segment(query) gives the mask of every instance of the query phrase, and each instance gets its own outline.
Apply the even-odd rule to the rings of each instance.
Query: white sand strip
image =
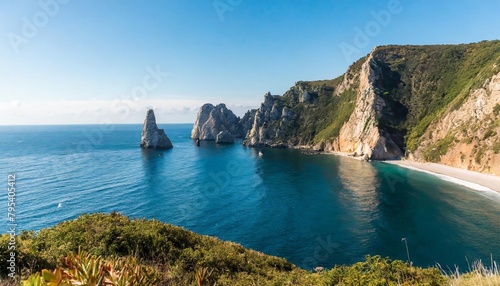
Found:
[[[480,191],[495,191],[500,193],[500,176],[490,175],[481,173],[434,163],[424,163],[401,160],[390,160],[388,161],[381,161],[383,162],[396,165],[403,167],[425,172],[434,174],[442,179]]]

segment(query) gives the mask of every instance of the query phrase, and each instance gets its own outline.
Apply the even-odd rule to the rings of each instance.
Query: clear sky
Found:
[[[35,124],[143,123],[147,108],[153,107],[158,121],[164,123],[194,122],[198,108],[205,102],[217,103],[224,102],[240,117],[246,109],[258,107],[266,91],[281,95],[298,80],[330,79],[341,75],[353,61],[369,53],[375,45],[396,44],[433,44],[466,43],[500,38],[500,0],[359,0],[165,0],[161,1],[95,0],[42,0],[36,1],[0,0],[0,125]]]

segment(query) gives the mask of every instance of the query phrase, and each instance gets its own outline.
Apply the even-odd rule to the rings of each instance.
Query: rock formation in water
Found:
[[[484,41],[479,43],[455,45],[415,46],[389,46],[375,47],[370,54],[352,64],[344,75],[331,80],[309,81],[299,81],[281,96],[266,93],[263,102],[258,109],[247,112],[240,122],[247,146],[259,146],[305,148],[322,151],[339,151],[355,157],[378,160],[405,158],[409,160],[435,162],[482,172],[500,175],[500,41]],[[222,130],[214,130],[212,138]]]
[[[202,106],[199,111],[191,133],[191,138],[195,139],[215,141],[218,143],[230,143],[234,142],[234,138],[244,138],[247,131],[248,125],[247,121],[251,120],[251,114],[246,114],[242,121],[231,110],[227,109],[226,104],[218,104],[217,106],[207,103]]]
[[[146,118],[144,122],[140,146],[146,149],[167,149],[174,148],[170,140],[167,136],[163,129],[159,129],[157,126],[155,117],[154,112],[151,108],[147,112]]]

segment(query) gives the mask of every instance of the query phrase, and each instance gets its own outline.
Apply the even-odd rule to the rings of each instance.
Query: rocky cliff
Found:
[[[264,101],[261,105],[260,108],[255,111],[254,120],[251,128],[244,143],[250,146],[265,145],[276,147],[285,146],[285,143],[288,132],[286,132],[289,124],[293,118],[293,115],[287,111],[283,105],[283,103],[278,96],[274,96],[269,92],[264,95]]]
[[[381,68],[374,59],[371,53],[363,64],[359,73],[359,86],[357,90],[357,97],[354,110],[350,116],[348,121],[341,127],[339,135],[332,143],[334,151],[346,152],[354,156],[360,156],[366,159],[400,159],[403,155],[403,150],[394,141],[390,133],[382,126],[377,123],[384,119],[384,110],[387,106],[386,101],[380,96],[380,91],[376,86],[381,79],[382,73]],[[341,86],[350,86],[345,77]]]
[[[479,43],[455,45],[413,46],[387,46],[375,47],[370,54],[351,65],[345,74],[332,80],[310,81],[299,81],[281,96],[266,93],[263,102],[257,110],[250,111],[245,115],[244,144],[251,146],[294,147],[304,146],[317,150],[342,152],[356,157],[379,160],[404,158],[412,160],[437,162],[488,173],[500,174],[500,105],[499,101],[500,71],[500,41],[484,41]]]
[[[173,147],[173,146],[170,140],[167,136],[163,129],[159,129],[157,126],[154,111],[151,109],[147,111],[146,118],[143,125],[143,129],[142,133],[140,147],[147,149],[169,149]]]

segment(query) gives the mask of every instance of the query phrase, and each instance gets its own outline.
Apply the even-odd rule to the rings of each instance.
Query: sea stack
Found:
[[[174,148],[170,140],[165,133],[163,129],[159,129],[157,126],[155,117],[154,112],[151,108],[147,112],[146,118],[144,122],[141,140],[140,147],[147,149],[167,149]]]
[[[204,104],[199,111],[194,125],[192,130],[191,137],[193,139],[212,141],[216,141],[216,143],[226,144],[233,143],[235,138],[243,138],[245,134],[240,123],[240,118],[237,116],[223,104],[219,104],[215,106],[211,104]]]

